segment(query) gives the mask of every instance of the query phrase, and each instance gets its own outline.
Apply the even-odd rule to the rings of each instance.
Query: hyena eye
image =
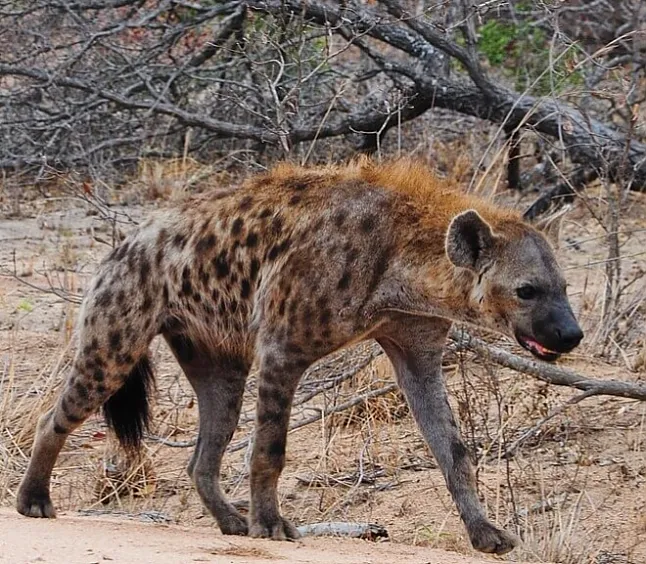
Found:
[[[537,289],[534,286],[526,284],[526,285],[521,286],[516,289],[516,293],[519,298],[525,300],[530,300],[536,298],[538,293]]]

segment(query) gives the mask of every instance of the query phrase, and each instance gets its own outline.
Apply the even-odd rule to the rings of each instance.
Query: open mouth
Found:
[[[517,334],[516,338],[519,344],[538,358],[545,361],[554,361],[560,357],[560,353],[550,350],[531,338]]]

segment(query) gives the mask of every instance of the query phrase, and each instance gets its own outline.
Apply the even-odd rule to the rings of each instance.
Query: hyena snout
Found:
[[[563,353],[569,352],[578,346],[585,335],[576,321],[573,323],[569,323],[563,328],[555,327],[555,332],[558,344],[556,350]]]
[[[520,344],[538,358],[549,361],[555,360],[562,354],[568,353],[577,347],[585,335],[568,305],[555,307],[547,310],[546,314],[536,316],[531,324],[531,331],[525,331],[519,328],[516,332],[516,338]]]
[[[550,312],[542,322],[535,323],[533,329],[534,334],[538,341],[545,347],[550,350],[561,354],[570,352],[579,345],[584,336],[583,332],[569,306],[555,308]]]

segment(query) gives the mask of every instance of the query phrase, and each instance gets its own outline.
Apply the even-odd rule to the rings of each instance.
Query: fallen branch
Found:
[[[629,382],[617,380],[605,380],[591,379],[581,375],[574,371],[557,365],[538,361],[519,356],[489,344],[462,331],[453,330],[450,335],[453,343],[449,345],[450,349],[456,351],[470,350],[497,364],[534,377],[551,384],[579,389],[587,393],[587,397],[594,395],[608,395],[646,401],[646,384]]]
[[[388,533],[386,529],[380,525],[367,523],[329,522],[308,524],[297,527],[300,534],[304,536],[336,536],[350,538],[357,538],[371,540],[375,540],[379,538],[388,538]]]
[[[597,170],[591,169],[580,169],[569,178],[557,184],[540,195],[523,214],[524,219],[531,221],[547,212],[554,212],[566,203],[572,202],[577,192],[583,189],[589,183],[597,179],[599,175]]]

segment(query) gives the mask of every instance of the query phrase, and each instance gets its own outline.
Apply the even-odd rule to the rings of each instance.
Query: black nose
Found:
[[[584,333],[578,325],[573,325],[568,327],[556,330],[560,344],[564,348],[568,350],[572,350],[580,343],[584,336]]]

